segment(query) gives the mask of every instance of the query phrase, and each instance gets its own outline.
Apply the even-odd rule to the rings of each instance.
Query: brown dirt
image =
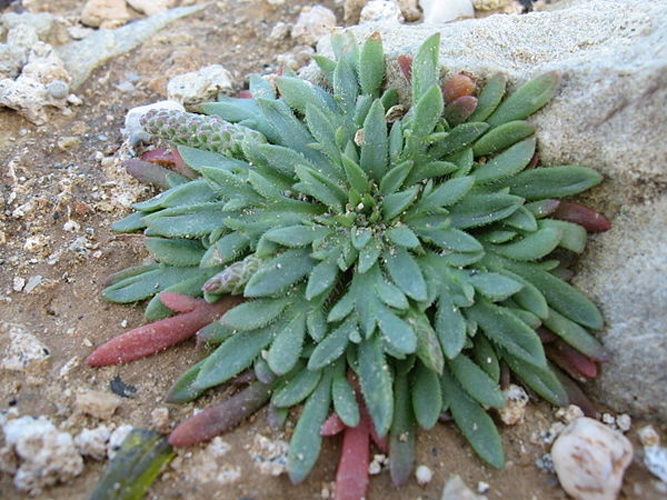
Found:
[[[3,209],[0,215],[0,319],[20,325],[37,336],[50,349],[50,360],[41,370],[31,374],[3,370],[0,388],[0,410],[14,407],[22,415],[46,415],[60,428],[76,435],[82,428],[127,424],[150,428],[152,410],[167,407],[173,424],[222,395],[210,394],[191,405],[166,405],[162,398],[172,381],[198,358],[194,344],[188,343],[158,355],[123,366],[91,370],[81,362],[93,347],[119,332],[142,323],[142,308],[109,304],[99,297],[106,275],[146,259],[139,237],[114,235],[109,224],[126,213],[121,197],[147,196],[149,192],[120,170],[115,159],[122,142],[120,132],[127,109],[165,98],[167,78],[208,64],[221,63],[234,74],[239,90],[248,74],[276,68],[276,55],[292,49],[292,40],[270,41],[269,34],[276,22],[294,23],[301,6],[311,4],[308,0],[288,1],[282,6],[271,6],[265,1],[218,2],[197,14],[173,23],[134,52],[118,57],[97,70],[77,92],[84,102],[68,117],[52,111],[49,123],[38,128],[9,110],[0,108],[0,156]],[[550,499],[567,498],[552,475],[543,472],[534,464],[549,448],[530,437],[550,427],[555,409],[537,403],[531,406],[523,423],[503,430],[508,466],[497,472],[479,461],[452,425],[439,425],[432,431],[419,433],[416,463],[429,466],[434,472],[433,482],[422,488],[414,480],[397,491],[386,470],[372,479],[368,498],[410,498],[439,499],[446,479],[457,473],[474,489],[481,480],[490,485],[489,498]],[[257,433],[274,439],[281,436],[267,426],[264,411],[222,439],[233,447],[222,462],[241,467],[241,479],[223,487],[200,480],[184,466],[197,449],[180,451],[178,460],[150,487],[150,498],[295,498],[322,498],[322,491],[332,486],[340,444],[337,439],[327,439],[316,468],[305,483],[293,487],[286,476],[274,477],[259,474],[247,451]],[[134,398],[124,399],[114,416],[103,423],[77,410],[76,391],[89,388],[109,393],[109,382],[116,374],[139,390]],[[87,459],[84,473],[70,483],[44,490],[40,498],[66,499],[83,498],[91,491],[105,464]],[[651,498],[654,481],[636,459],[626,477],[622,498]],[[61,15],[80,11],[84,1],[43,1],[32,2],[32,7]],[[9,473],[0,475],[0,498],[28,498],[13,488]],[[42,275],[42,282],[30,292],[12,290],[15,278],[29,278]],[[117,86],[128,78],[128,72],[140,76],[134,92],[123,91]],[[343,19],[342,8],[332,0],[320,2],[336,10],[339,21]],[[24,216],[15,210],[24,205]]]

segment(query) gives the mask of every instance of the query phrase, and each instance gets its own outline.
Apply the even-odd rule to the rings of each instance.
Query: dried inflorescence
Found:
[[[154,198],[135,205],[136,212],[114,225],[117,231],[143,231],[154,263],[117,273],[103,293],[108,300],[128,303],[153,297],[145,310],[155,329],[169,329],[187,317],[206,355],[176,382],[169,395],[170,401],[188,401],[247,372],[257,379],[230,399],[182,423],[171,436],[172,445],[187,445],[223,432],[268,401],[274,421],[284,420],[292,406],[303,405],[290,444],[288,473],[294,482],[302,481],[313,467],[321,446],[321,428],[328,417],[346,428],[339,495],[350,485],[365,489],[365,468],[349,467],[349,453],[369,444],[372,436],[388,444],[393,479],[399,485],[411,474],[416,428],[431,428],[447,412],[481,458],[499,468],[504,462],[500,438],[487,409],[505,405],[501,384],[510,374],[553,404],[566,404],[569,394],[582,398],[571,379],[548,361],[548,356],[573,376],[591,377],[608,354],[589,331],[602,328],[603,319],[595,304],[561,278],[571,254],[583,252],[588,230],[607,230],[609,221],[595,212],[563,199],[599,184],[601,176],[583,165],[538,166],[534,128],[526,119],[550,100],[560,80],[555,73],[540,76],[506,95],[506,79],[500,75],[490,77],[480,89],[472,77],[459,73],[441,85],[438,63],[439,35],[428,39],[413,58],[402,55],[397,62],[412,87],[412,107],[399,113],[398,91],[385,87],[385,59],[380,38],[374,33],[360,47],[350,33],[331,38],[336,59],[315,57],[329,86],[320,87],[290,74],[270,80],[251,78],[250,98],[228,98],[202,105],[203,115],[174,111],[156,111],[144,116],[145,129],[178,147],[178,156],[197,176],[165,175],[171,187]],[[89,364],[128,360],[124,355],[104,356],[93,352]],[[139,335],[130,331],[124,337],[135,342]],[[346,477],[352,468],[364,477]],[[182,314],[167,319],[173,309]]]

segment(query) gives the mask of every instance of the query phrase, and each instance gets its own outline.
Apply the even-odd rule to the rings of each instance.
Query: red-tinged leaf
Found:
[[[160,301],[168,308],[176,312],[183,313],[192,311],[200,305],[201,298],[199,299],[173,292],[166,292],[166,291],[159,294]]]
[[[476,84],[470,77],[463,73],[458,73],[445,82],[442,86],[442,91],[443,97],[446,103],[450,103],[463,96],[474,96],[476,89]]]
[[[578,379],[582,377],[591,378],[595,378],[598,374],[598,367],[596,362],[565,343],[561,341],[557,341],[545,346],[545,352],[548,358],[573,377]]]
[[[370,437],[370,417],[361,418],[359,425],[355,427],[346,427],[343,438],[341,457],[336,476],[335,493],[334,500],[357,500],[365,498],[369,481],[368,473]]]
[[[341,432],[346,429],[345,425],[336,413],[332,413],[327,419],[322,426],[320,432],[321,436],[333,436]]]
[[[146,152],[141,155],[141,160],[165,166],[169,168],[169,171],[173,171],[186,177],[192,179],[198,176],[196,172],[186,165],[177,148],[158,148]]]
[[[399,55],[397,58],[398,65],[402,73],[406,79],[408,83],[411,83],[412,77],[412,64],[413,60],[412,57],[405,55]]]
[[[252,94],[250,90],[248,89],[244,89],[239,91],[238,91],[236,95],[237,98],[249,99],[252,98]]]
[[[456,99],[447,105],[445,109],[444,116],[450,126],[455,126],[465,121],[476,109],[478,101],[475,96],[462,96]]]
[[[170,187],[166,177],[171,171],[164,167],[154,163],[145,161],[138,159],[130,159],[122,162],[122,166],[130,175],[143,184],[148,184],[163,189],[167,189]]]
[[[86,358],[86,363],[90,366],[103,366],[128,362],[151,355],[183,341],[195,335],[197,331],[219,318],[226,311],[238,303],[241,299],[237,297],[225,297],[214,303],[209,303],[202,299],[177,299],[173,294],[169,294],[167,300],[173,305],[185,306],[191,300],[196,301],[195,309],[139,327],[124,333],[108,341],[100,346]]]
[[[271,393],[271,386],[259,382],[255,382],[230,398],[218,404],[209,407],[178,425],[169,436],[169,442],[172,446],[179,447],[188,446],[210,440],[214,437],[230,430],[240,424],[243,420],[257,411],[268,401]]]
[[[611,222],[603,215],[589,208],[574,202],[562,201],[552,215],[554,218],[575,223],[580,225],[590,232],[601,232],[606,231],[611,228]]]

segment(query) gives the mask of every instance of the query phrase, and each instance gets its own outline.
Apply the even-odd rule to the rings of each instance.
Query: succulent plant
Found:
[[[525,120],[549,101],[560,82],[557,74],[547,73],[506,94],[506,78],[492,75],[477,95],[475,80],[459,73],[441,85],[438,61],[439,35],[427,39],[413,58],[404,55],[396,62],[411,85],[411,106],[400,103],[398,90],[385,87],[385,58],[379,34],[372,34],[361,46],[349,32],[331,37],[335,59],[315,56],[325,83],[319,86],[290,73],[273,79],[250,78],[250,98],[225,98],[201,105],[202,114],[153,110],[142,119],[145,130],[173,145],[193,175],[167,174],[168,190],[135,206],[136,212],[114,224],[115,231],[143,231],[154,263],[127,269],[112,276],[103,297],[124,304],[149,298],[145,316],[157,322],[120,336],[91,355],[89,365],[128,361],[137,345],[144,356],[196,333],[206,355],[175,383],[168,400],[179,402],[193,400],[206,391],[250,372],[254,380],[229,400],[200,413],[174,430],[170,443],[184,445],[212,438],[268,402],[273,419],[283,422],[292,406],[302,405],[290,443],[289,474],[294,483],[304,480],[316,461],[324,434],[348,428],[350,447],[368,446],[371,437],[389,450],[393,481],[403,483],[411,470],[416,428],[431,428],[447,412],[479,456],[497,468],[504,464],[501,440],[489,410],[506,404],[500,379],[509,374],[553,404],[567,404],[570,381],[548,359],[545,350],[573,375],[593,376],[607,352],[589,331],[602,328],[604,320],[595,304],[563,279],[571,254],[583,252],[588,230],[606,230],[609,221],[592,210],[558,199],[585,191],[601,181],[599,173],[580,165],[537,166],[535,128]],[[154,333],[156,329],[182,331],[168,338]]]

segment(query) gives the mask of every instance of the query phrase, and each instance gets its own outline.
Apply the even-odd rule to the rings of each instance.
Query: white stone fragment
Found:
[[[121,398],[111,393],[92,390],[83,390],[77,394],[76,399],[77,408],[82,412],[88,414],[101,420],[109,419],[114,413],[121,403]]]
[[[132,147],[142,142],[149,142],[152,136],[144,130],[140,123],[141,117],[149,111],[155,109],[164,109],[185,111],[183,105],[179,102],[171,100],[164,100],[158,102],[133,108],[128,111],[125,118],[125,127],[120,131]]]
[[[582,417],[571,423],[559,436],[552,447],[551,453],[555,469],[561,484],[565,491],[576,499],[587,500],[615,500],[622,485],[624,473],[632,459],[633,449],[629,440],[620,433],[593,419]]]
[[[424,14],[423,19],[424,24],[439,24],[444,23],[461,18],[474,17],[474,9],[470,0],[419,0]]]
[[[559,408],[556,413],[556,418],[565,423],[565,424],[569,424],[580,418],[584,416],[583,410],[577,406],[571,404],[564,408]]]
[[[126,0],[127,4],[134,9],[148,16],[150,16],[164,11],[174,6],[176,2],[173,0]]]
[[[17,489],[28,492],[32,495],[38,495],[44,487],[71,480],[83,472],[83,461],[75,446],[70,434],[58,431],[50,421],[44,417],[35,418],[30,416],[25,416],[6,422],[3,427],[6,442],[14,451],[19,459],[19,466],[14,477],[14,484]]]
[[[404,18],[396,0],[370,0],[362,9],[360,15],[360,23],[371,22],[381,22],[390,25],[397,25],[404,21]]]
[[[449,479],[445,485],[442,493],[441,500],[480,500],[485,497],[480,496],[473,492],[465,483],[459,475],[454,475]]]
[[[415,476],[417,481],[420,486],[423,486],[431,482],[433,477],[433,473],[431,469],[427,466],[423,465],[419,465],[415,471]]]
[[[84,429],[74,438],[74,442],[81,455],[90,457],[98,461],[106,458],[107,454],[107,444],[111,435],[111,431],[104,425],[102,425],[92,429]]]
[[[503,391],[506,398],[506,404],[497,411],[502,422],[507,425],[514,425],[522,421],[524,417],[529,399],[528,395],[522,387],[515,384],[510,384],[508,388]]]
[[[124,424],[118,427],[112,431],[108,441],[107,448],[107,455],[109,459],[113,458],[122,445],[123,442],[128,435],[133,429],[132,425]]]
[[[332,31],[336,24],[336,18],[334,12],[327,8],[320,5],[316,5],[311,7],[304,7],[292,29],[291,36],[297,41],[306,45],[314,45],[319,39],[319,38]]]
[[[3,357],[0,361],[0,369],[32,373],[40,369],[45,361],[49,358],[50,354],[49,350],[37,337],[22,326],[17,324],[2,322],[0,325],[0,346],[4,345]]]
[[[81,21],[84,25],[97,28],[114,29],[124,24],[130,19],[130,15],[126,5],[125,0],[88,0],[84,6],[81,15]]]
[[[287,472],[287,456],[289,445],[285,440],[271,440],[257,433],[254,437],[253,443],[249,450],[251,458],[262,474],[276,476]]]
[[[167,86],[168,99],[182,103],[186,108],[204,102],[217,100],[218,95],[220,92],[232,90],[232,77],[231,73],[219,64],[204,67],[194,72],[178,75],[170,79]]]

